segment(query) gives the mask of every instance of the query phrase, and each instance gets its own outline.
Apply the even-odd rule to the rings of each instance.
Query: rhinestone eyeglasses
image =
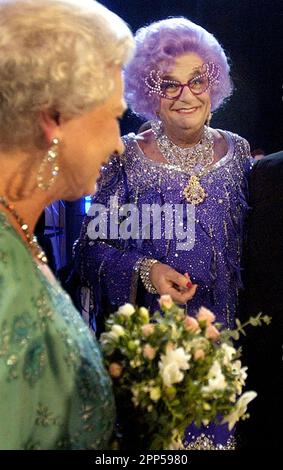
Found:
[[[219,79],[220,73],[218,65],[211,62],[201,65],[200,73],[183,84],[178,81],[169,79],[163,79],[160,71],[151,70],[148,77],[145,78],[145,83],[149,90],[150,95],[156,94],[164,98],[171,100],[177,100],[181,95],[185,87],[187,86],[194,95],[199,95],[207,91],[211,86],[219,83]]]

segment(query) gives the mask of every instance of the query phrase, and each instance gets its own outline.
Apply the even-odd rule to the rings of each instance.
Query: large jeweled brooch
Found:
[[[201,185],[197,176],[196,175],[192,175],[188,181],[188,185],[184,188],[183,193],[184,196],[188,202],[194,205],[197,205],[201,203],[205,200],[206,195],[204,190]]]

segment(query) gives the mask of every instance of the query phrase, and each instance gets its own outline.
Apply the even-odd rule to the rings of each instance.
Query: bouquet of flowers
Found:
[[[238,320],[236,330],[224,330],[220,324],[215,323],[215,315],[203,306],[195,317],[189,316],[166,295],[160,298],[161,311],[156,311],[152,317],[145,307],[135,308],[130,303],[120,307],[118,311],[110,316],[106,323],[106,332],[102,334],[100,340],[107,367],[113,379],[119,420],[123,433],[128,425],[128,436],[138,435],[138,440],[132,445],[145,449],[167,449],[182,448],[182,440],[186,427],[193,422],[198,426],[212,422],[228,424],[230,430],[241,417],[246,418],[247,404],[257,396],[253,391],[242,393],[247,374],[239,359],[241,351],[233,346],[232,340],[237,339],[247,324],[257,325],[269,322],[269,317],[259,315],[243,325]]]

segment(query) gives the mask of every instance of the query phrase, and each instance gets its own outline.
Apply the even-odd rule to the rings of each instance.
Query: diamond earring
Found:
[[[40,165],[37,176],[37,186],[42,190],[48,190],[53,184],[58,175],[60,169],[58,163],[57,164],[59,139],[55,137],[52,141],[52,144],[46,155],[43,158]],[[51,175],[48,181],[44,181],[44,173],[46,169],[49,164],[51,165]]]

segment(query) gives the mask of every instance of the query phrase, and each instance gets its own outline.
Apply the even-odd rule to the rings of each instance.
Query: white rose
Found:
[[[135,313],[135,309],[133,305],[129,303],[127,303],[118,308],[118,314],[120,314],[126,317],[130,317],[131,316]]]
[[[165,355],[161,355],[161,360],[159,363],[159,367],[162,378],[165,385],[170,386],[174,383],[182,382],[184,375],[180,370],[185,370],[189,369],[189,362],[191,355],[186,353],[183,347],[179,347],[181,348],[173,349],[167,348]]]
[[[169,387],[174,383],[178,383],[182,381],[184,377],[184,375],[180,370],[176,364],[172,363],[168,364],[161,369],[160,371],[162,378],[164,384]]]
[[[118,325],[114,324],[116,325],[113,325],[110,332],[111,336],[118,339],[120,337],[121,337],[125,335],[125,330],[122,326]]]
[[[191,355],[186,353],[183,347],[180,347],[176,349],[172,349],[168,348],[165,355],[161,355],[161,361],[163,365],[172,364],[170,363],[175,363],[179,369],[185,370],[189,369],[189,361],[191,357]]]

